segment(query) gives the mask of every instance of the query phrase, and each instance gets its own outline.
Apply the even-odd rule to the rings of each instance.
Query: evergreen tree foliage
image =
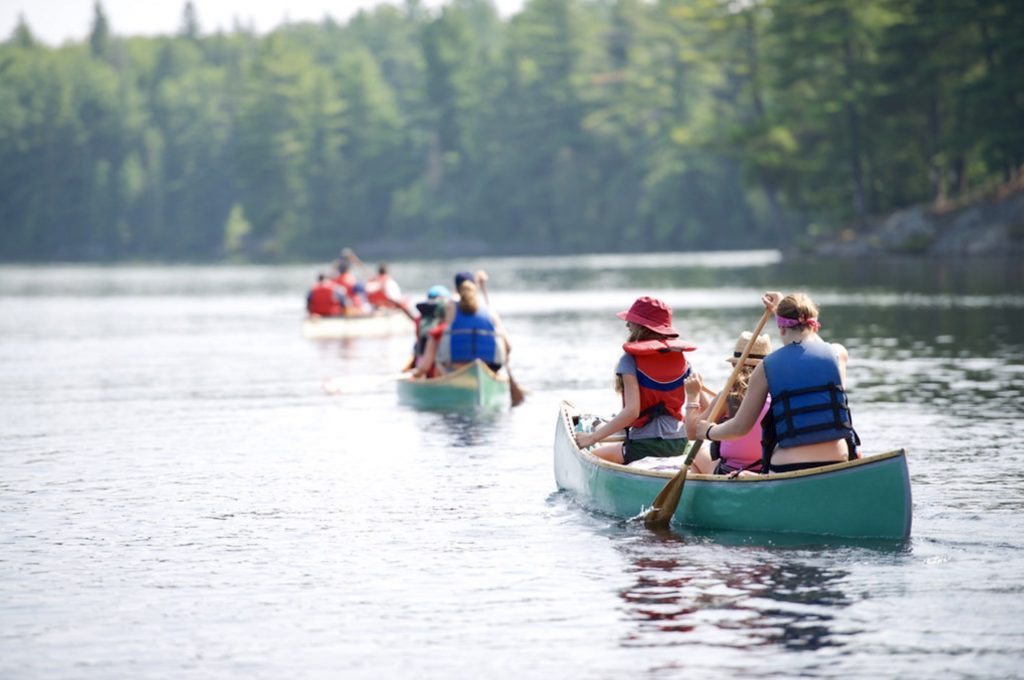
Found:
[[[877,215],[918,202],[954,202],[1019,172],[1024,162],[1024,7],[1007,0],[528,0],[518,14],[503,19],[491,0],[451,0],[439,8],[410,0],[361,11],[345,22],[292,23],[261,36],[241,25],[229,33],[203,34],[193,2],[184,3],[176,36],[113,37],[104,7],[97,1],[87,41],[53,48],[38,42],[22,18],[0,52],[0,260],[276,260],[331,257],[345,243],[387,257],[489,253],[634,251],[783,246],[839,227],[859,229]]]

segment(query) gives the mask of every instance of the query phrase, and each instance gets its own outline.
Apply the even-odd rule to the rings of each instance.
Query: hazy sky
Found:
[[[235,17],[260,32],[267,31],[285,21],[320,20],[329,15],[342,22],[359,9],[382,4],[385,0],[224,0],[193,0],[203,32],[232,29]],[[19,15],[23,16],[36,37],[55,46],[69,39],[83,40],[91,27],[95,0],[0,0],[0,40],[6,40],[14,29]],[[121,35],[172,33],[179,29],[185,0],[100,0],[114,34]],[[503,16],[518,12],[524,0],[494,0]],[[445,4],[445,0],[425,0],[426,6],[437,7]],[[392,4],[399,4],[402,0],[393,0]]]

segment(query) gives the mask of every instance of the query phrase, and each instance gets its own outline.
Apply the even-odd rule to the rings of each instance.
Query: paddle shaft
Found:
[[[523,402],[525,398],[524,393],[514,379],[512,375],[510,367],[508,363],[508,357],[506,357],[505,368],[509,378],[510,398],[512,407],[517,406]],[[480,281],[479,286],[483,294],[486,304],[490,307],[489,295],[484,281]]]
[[[654,500],[652,509],[645,515],[645,525],[650,528],[665,528],[669,525],[678,505],[689,468],[704,442],[698,432],[698,437],[688,453],[679,471],[666,485]],[[720,417],[727,403],[725,396],[730,392],[756,341],[773,312],[766,309],[728,379],[707,420],[713,423]]]

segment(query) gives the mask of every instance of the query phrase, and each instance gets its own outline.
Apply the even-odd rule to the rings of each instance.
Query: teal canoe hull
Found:
[[[796,472],[729,479],[724,476],[689,474],[672,524],[676,526],[728,531],[797,533],[849,538],[906,539],[911,533],[912,501],[906,452],[902,449],[853,461]],[[555,476],[558,487],[571,493],[586,507],[625,519],[643,515],[674,472],[643,470],[603,461],[575,446],[572,405],[562,403],[555,432]]]
[[[422,410],[453,410],[502,408],[510,405],[510,387],[508,377],[494,372],[484,363],[478,360],[454,372],[436,378],[415,380],[406,378],[398,381],[399,402]]]

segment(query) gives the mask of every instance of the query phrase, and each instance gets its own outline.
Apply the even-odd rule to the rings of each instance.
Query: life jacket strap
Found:
[[[691,367],[687,366],[686,371],[677,379],[667,382],[662,382],[655,380],[638,370],[637,375],[638,384],[642,387],[658,391],[672,391],[681,388],[686,379],[691,375]]]
[[[780,415],[772,416],[777,425],[779,420],[785,420],[787,437],[833,429],[852,429],[852,421],[845,392],[842,386],[831,384],[784,391],[773,397],[772,411],[776,411],[776,403],[781,411]],[[805,414],[821,412],[832,411],[832,421],[799,427],[794,424],[794,417]],[[829,398],[828,403],[798,407],[792,406],[791,400],[795,397],[811,394],[819,394],[827,391]]]

